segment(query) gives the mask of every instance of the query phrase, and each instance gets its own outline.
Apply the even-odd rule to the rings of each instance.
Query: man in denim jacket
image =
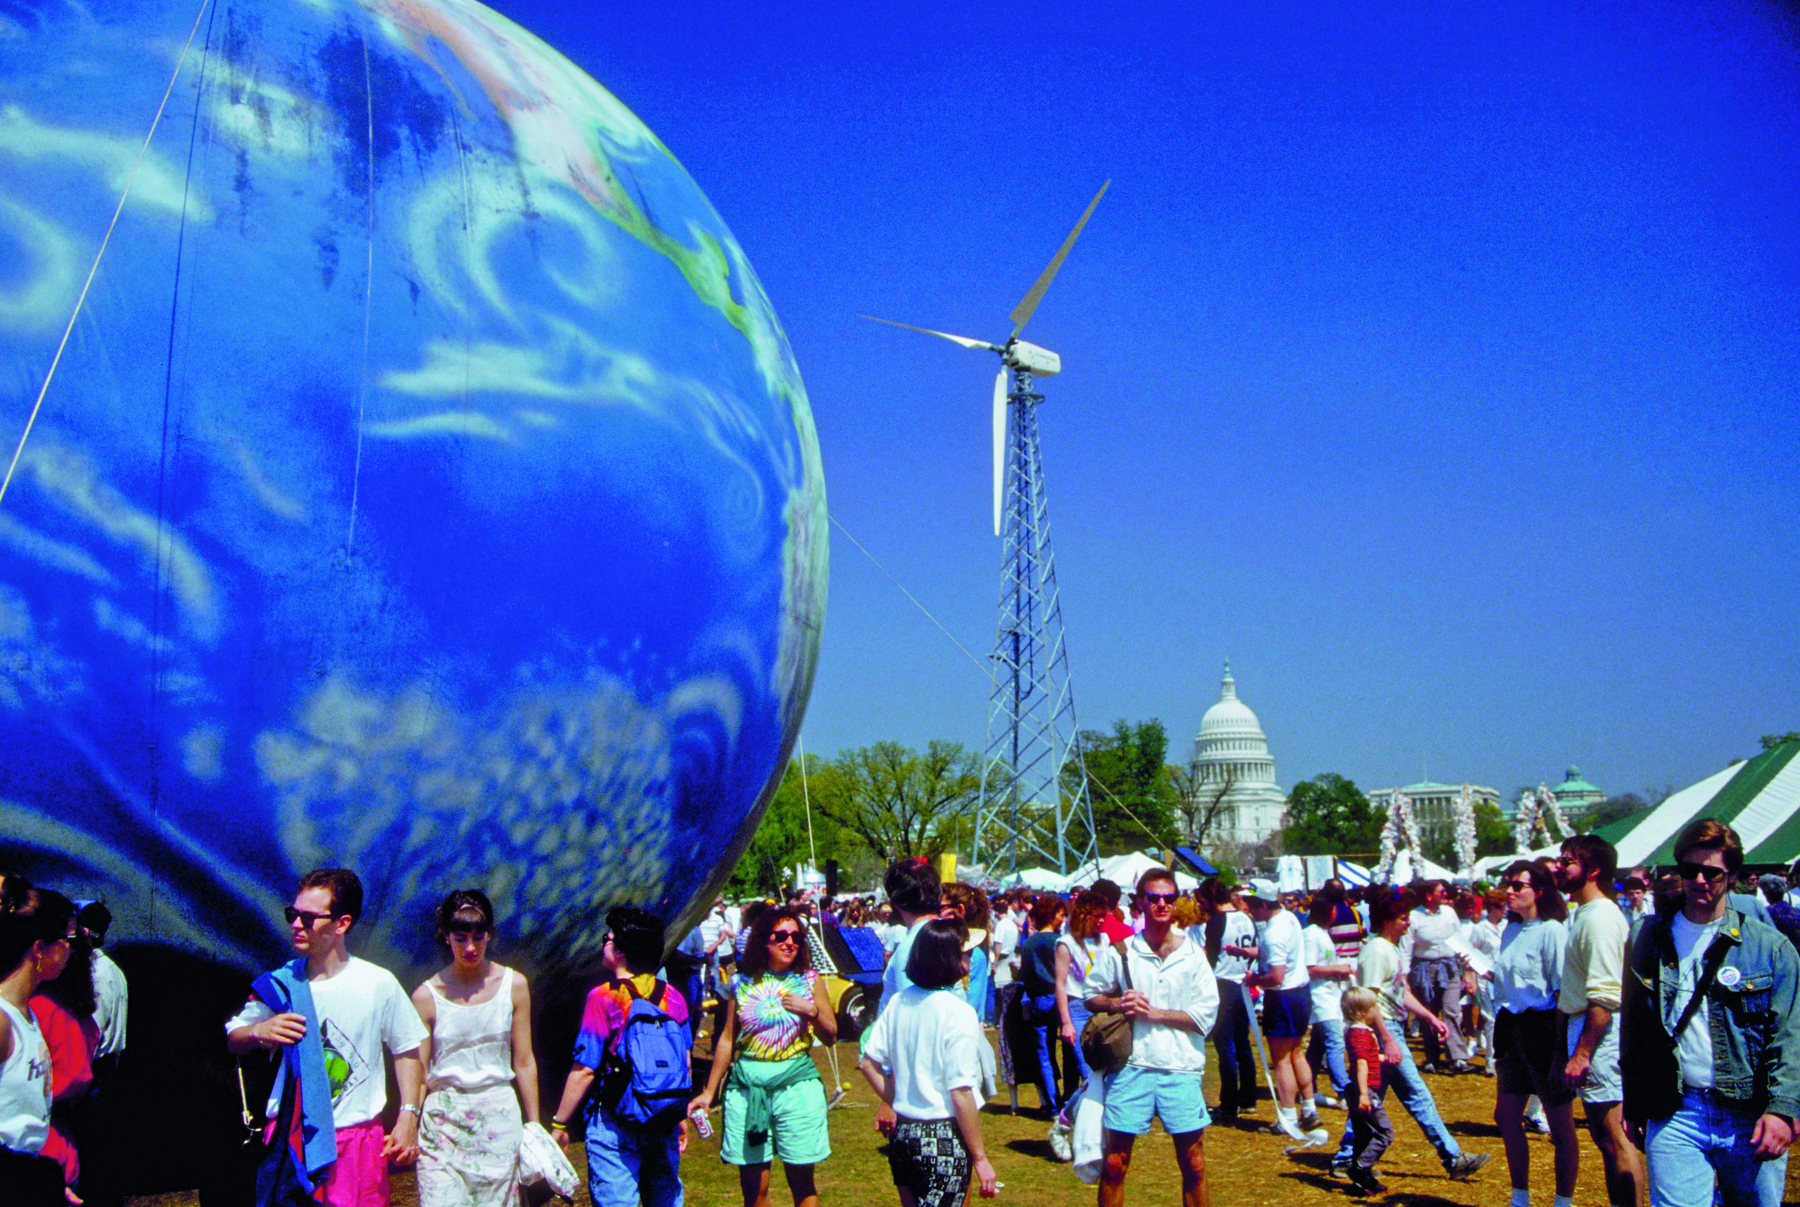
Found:
[[[1793,946],[1772,926],[1748,917],[1727,902],[1726,889],[1744,860],[1741,842],[1729,825],[1701,818],[1684,829],[1673,846],[1686,899],[1678,913],[1647,919],[1633,941],[1624,988],[1623,1065],[1625,1114],[1635,1139],[1646,1149],[1652,1207],[1711,1207],[1715,1183],[1727,1207],[1780,1207],[1789,1149],[1800,1108],[1800,1018],[1795,1014],[1800,968]]]

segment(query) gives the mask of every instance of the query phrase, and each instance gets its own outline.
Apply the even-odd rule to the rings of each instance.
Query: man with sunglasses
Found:
[[[1782,933],[1742,912],[1726,893],[1743,862],[1742,844],[1730,826],[1704,817],[1687,825],[1672,846],[1685,897],[1678,913],[1652,916],[1634,937],[1624,995],[1624,1112],[1635,1140],[1646,1150],[1652,1203],[1660,1207],[1711,1207],[1716,1188],[1726,1207],[1778,1207],[1783,1198],[1788,1150],[1800,1110],[1800,1020],[1795,1013],[1800,960]]]
[[[1644,1172],[1640,1154],[1627,1136],[1621,1104],[1623,1095],[1616,1011],[1620,1010],[1629,927],[1619,906],[1607,895],[1616,875],[1617,857],[1612,844],[1594,834],[1582,834],[1564,840],[1554,876],[1570,907],[1565,961],[1557,1005],[1565,1035],[1566,1060],[1560,1078],[1564,1088],[1582,1097],[1590,1134],[1600,1154],[1610,1201],[1616,1207],[1637,1207],[1644,1199]]]
[[[1087,975],[1088,1009],[1095,1013],[1122,1013],[1132,1019],[1132,1048],[1127,1066],[1105,1077],[1104,1159],[1098,1192],[1099,1207],[1121,1207],[1135,1139],[1149,1131],[1153,1117],[1159,1119],[1174,1142],[1184,1207],[1200,1207],[1209,1202],[1205,1171],[1204,1128],[1210,1123],[1201,1088],[1205,1062],[1205,1038],[1217,1018],[1220,993],[1201,944],[1190,940],[1184,929],[1173,925],[1174,906],[1179,893],[1172,871],[1153,867],[1139,877],[1138,898],[1144,908],[1144,930],[1102,950]]]
[[[346,940],[362,909],[363,891],[358,877],[349,869],[318,869],[302,877],[292,906],[284,911],[297,960],[258,980],[247,1005],[226,1025],[228,1047],[238,1057],[261,1051],[283,1054],[288,1073],[300,1080],[296,1101],[304,1120],[334,1133],[335,1151],[325,1139],[306,1146],[303,1159],[309,1173],[324,1183],[324,1202],[339,1207],[374,1207],[389,1202],[387,1171],[390,1159],[405,1164],[415,1158],[423,1078],[419,1047],[428,1034],[410,999],[390,972],[348,954]],[[392,1135],[385,1135],[380,1119],[387,1106],[383,1047],[392,1055],[402,1109]],[[266,1110],[271,1119],[281,1112],[283,1080],[278,1079]],[[328,1102],[330,1120],[315,1117]]]

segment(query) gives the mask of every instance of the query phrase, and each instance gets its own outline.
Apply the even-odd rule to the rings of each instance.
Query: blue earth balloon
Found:
[[[110,903],[119,937],[156,940],[238,968],[265,966],[289,951],[279,915],[301,870],[347,865],[363,876],[370,904],[352,946],[400,970],[434,960],[429,911],[448,889],[480,886],[494,898],[512,958],[537,967],[591,963],[609,903],[638,902],[675,921],[717,885],[753,829],[797,736],[816,661],[826,586],[825,502],[817,442],[802,382],[781,327],[739,244],[671,153],[614,97],[536,37],[471,0],[108,0],[89,6],[21,0],[0,13],[0,460],[36,415],[0,500],[0,866]]]

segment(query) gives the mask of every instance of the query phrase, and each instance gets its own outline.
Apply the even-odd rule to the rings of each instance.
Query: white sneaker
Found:
[[[1053,1122],[1049,1131],[1048,1140],[1054,1156],[1059,1162],[1072,1162],[1072,1148],[1071,1141],[1072,1127],[1060,1121]]]

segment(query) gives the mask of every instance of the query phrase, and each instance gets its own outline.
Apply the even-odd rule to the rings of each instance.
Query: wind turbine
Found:
[[[968,348],[992,351],[1002,358],[992,395],[993,520],[995,535],[1003,537],[1000,599],[986,755],[971,858],[993,873],[1019,871],[1021,856],[1067,873],[1093,860],[1097,851],[1084,762],[1078,744],[1063,625],[1051,546],[1036,411],[1043,398],[1034,388],[1034,378],[1053,376],[1062,368],[1058,354],[1019,337],[1110,184],[1101,187],[1051,260],[1009,316],[1014,326],[1003,344],[864,315],[877,321],[935,336]]]

